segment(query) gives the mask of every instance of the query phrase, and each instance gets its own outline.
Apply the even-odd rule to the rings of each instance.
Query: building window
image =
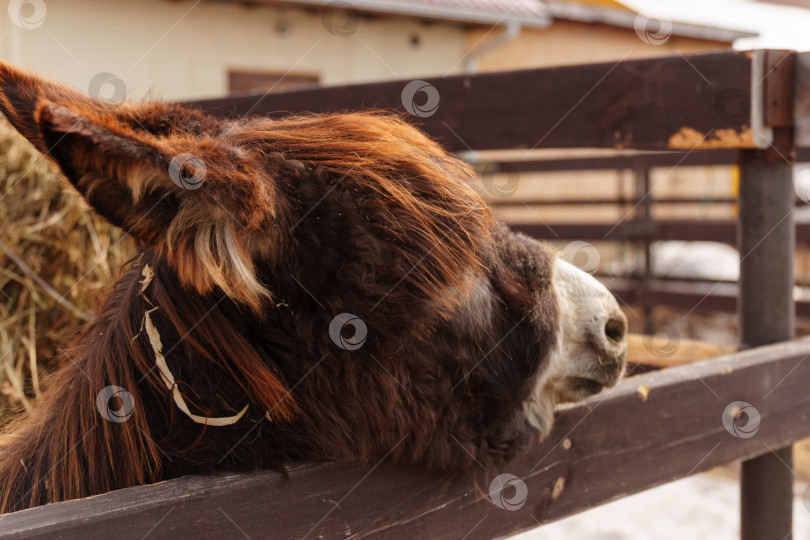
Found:
[[[281,73],[240,71],[232,70],[228,72],[229,80],[229,94],[259,93],[268,92],[278,92],[313,87],[319,85],[319,76],[303,74],[289,74],[285,75]]]

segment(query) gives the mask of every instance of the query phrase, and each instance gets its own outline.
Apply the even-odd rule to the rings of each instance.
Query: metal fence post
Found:
[[[746,348],[792,339],[794,326],[793,279],[793,262],[795,234],[792,212],[794,197],[792,166],[777,151],[743,151],[740,163],[740,181],[738,243],[741,256],[739,302],[741,344]],[[792,538],[792,447],[787,447],[744,462],[741,471],[741,539],[746,540],[787,540]]]

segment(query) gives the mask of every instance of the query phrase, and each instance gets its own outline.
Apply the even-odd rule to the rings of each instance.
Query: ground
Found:
[[[514,537],[513,540],[739,540],[739,489],[737,481],[726,474],[711,472],[694,476],[655,488],[602,506]],[[794,540],[810,540],[810,485],[798,481],[794,487]]]

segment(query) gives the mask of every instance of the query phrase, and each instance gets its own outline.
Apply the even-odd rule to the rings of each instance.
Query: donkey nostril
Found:
[[[608,320],[605,326],[605,334],[608,339],[615,342],[619,342],[624,339],[626,331],[626,322],[622,319],[615,318]]]

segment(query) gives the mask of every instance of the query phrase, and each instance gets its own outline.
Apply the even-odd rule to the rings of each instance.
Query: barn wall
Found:
[[[9,17],[0,17],[0,56],[70,83],[86,91],[92,78],[100,72],[110,72],[125,81],[129,96],[141,97],[151,90],[157,95],[170,99],[218,96],[227,94],[228,69],[264,71],[319,76],[322,84],[336,84],[443,74],[459,71],[466,48],[464,29],[449,24],[427,24],[400,19],[364,18],[357,20],[357,30],[346,38],[327,32],[321,12],[289,8],[254,7],[218,2],[169,2],[161,0],[75,0],[70,2],[47,2],[45,19],[39,28],[23,29],[12,23]],[[419,45],[412,45],[412,38],[418,38]]]
[[[572,21],[557,20],[546,29],[524,28],[519,38],[482,56],[477,65],[479,71],[492,71],[536,67],[545,67],[576,64],[617,61],[622,58],[627,59],[684,54],[713,50],[731,48],[730,43],[684,37],[670,36],[666,42],[659,45],[651,45],[640,39],[633,28],[622,28],[599,24],[591,24]],[[487,33],[490,29],[473,29],[467,35],[468,46],[472,47],[491,38],[496,32]]]

